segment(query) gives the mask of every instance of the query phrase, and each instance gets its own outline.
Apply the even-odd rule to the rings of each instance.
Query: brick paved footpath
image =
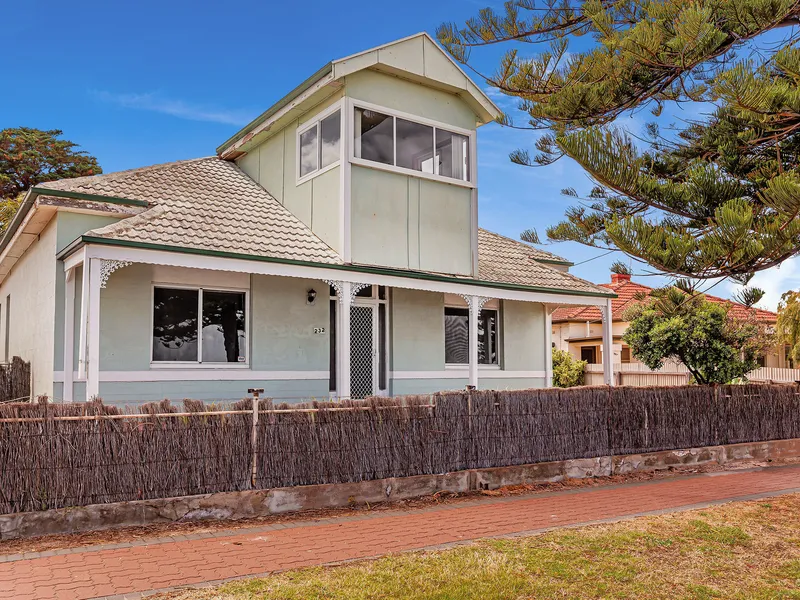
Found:
[[[369,513],[363,515],[159,539],[17,556],[0,556],[0,599],[85,599],[101,597],[139,598],[142,592],[303,567],[378,556],[383,554],[452,544],[480,538],[539,532],[547,528],[621,519],[649,513],[695,508],[732,500],[747,500],[800,491],[800,467],[790,467],[697,475],[678,478],[506,498],[487,498],[416,510]]]

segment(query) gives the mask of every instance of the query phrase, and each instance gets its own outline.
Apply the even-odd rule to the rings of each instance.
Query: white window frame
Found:
[[[472,189],[477,189],[476,167],[477,145],[477,131],[461,128],[442,122],[399,111],[382,106],[359,100],[351,100],[347,108],[348,116],[348,160],[353,164],[364,167],[391,172]],[[465,181],[436,174],[431,174],[416,170],[382,163],[361,158],[355,155],[356,144],[355,135],[355,112],[358,108],[375,111],[393,117],[393,126],[394,130],[393,139],[393,162],[397,163],[397,150],[396,119],[399,118],[433,128],[433,142],[434,156],[436,149],[436,130],[440,129],[467,137],[469,149],[468,165],[469,180]],[[434,169],[438,171],[438,165],[434,159]]]
[[[501,370],[501,361],[502,355],[500,348],[502,343],[501,330],[501,313],[499,305],[493,302],[491,306],[481,308],[481,312],[490,311],[495,312],[496,316],[496,334],[497,342],[495,350],[497,357],[497,363],[486,364],[478,363],[479,370]],[[445,370],[461,370],[469,368],[469,363],[445,363]],[[444,321],[446,308],[450,308],[464,310],[470,310],[464,304],[460,304],[448,302],[444,304],[442,315]],[[445,355],[446,353],[446,338],[442,340],[445,344]]]
[[[251,322],[250,289],[220,286],[207,286],[180,284],[165,282],[153,282],[151,286],[150,317],[150,327],[149,331],[150,345],[149,361],[151,369],[249,369],[251,360],[250,335]],[[154,323],[154,296],[156,288],[178,289],[198,291],[198,361],[153,361],[154,341],[153,333]],[[245,361],[240,363],[222,362],[202,362],[202,313],[203,291],[244,293],[245,319]]]
[[[345,121],[345,116],[346,104],[344,99],[336,102],[327,108],[316,114],[309,120],[298,126],[296,133],[296,150],[295,154],[296,170],[296,185],[299,185],[317,177],[341,165],[343,153],[345,152],[344,145],[344,141],[346,132]],[[340,116],[340,124],[339,159],[324,167],[320,167],[321,161],[321,154],[319,150],[321,139],[321,122],[326,118],[334,114],[337,110],[341,111]],[[301,161],[301,135],[315,127],[317,131],[318,157],[318,165],[317,169],[303,176],[300,175]]]

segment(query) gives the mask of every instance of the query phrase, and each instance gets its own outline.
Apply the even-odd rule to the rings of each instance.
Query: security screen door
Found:
[[[354,303],[351,307],[351,343],[350,347],[351,369],[351,398],[364,398],[378,393],[376,388],[378,364],[377,321],[377,306],[373,304],[364,304]]]

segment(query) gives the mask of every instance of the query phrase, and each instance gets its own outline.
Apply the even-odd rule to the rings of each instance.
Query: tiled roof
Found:
[[[535,248],[527,244],[480,228],[478,233],[479,251],[479,279],[490,282],[511,283],[528,286],[553,288],[598,294],[610,294],[608,290],[538,261],[564,261],[559,257]]]
[[[38,188],[120,197],[126,199],[147,201],[150,208],[134,217],[88,232],[88,236],[216,251],[331,264],[342,264],[339,255],[320,239],[301,221],[233,163],[214,157],[165,164],[103,175],[61,180],[40,184]]]
[[[614,321],[623,321],[622,316],[626,309],[637,302],[636,296],[642,293],[648,296],[653,288],[634,282],[625,276],[617,277],[610,283],[603,283],[598,286],[611,290],[617,294],[617,298],[612,300],[612,313]],[[775,323],[777,319],[777,314],[763,309],[752,309],[735,302],[706,294],[705,298],[709,301],[727,306],[731,315],[740,318],[746,318],[753,313],[761,323]],[[568,322],[601,321],[601,314],[598,308],[592,307],[576,307],[574,308],[559,308],[553,315],[553,322]]]
[[[38,185],[44,195],[47,189],[144,201],[149,205],[143,212],[113,224],[87,232],[87,236],[176,247],[269,257],[325,264],[343,264],[342,258],[264,189],[231,162],[213,157],[165,164],[103,175],[62,180]],[[519,241],[480,229],[479,234],[479,279],[488,283],[500,283],[594,294],[610,294],[607,290],[558,269],[549,263],[569,263],[562,258]]]

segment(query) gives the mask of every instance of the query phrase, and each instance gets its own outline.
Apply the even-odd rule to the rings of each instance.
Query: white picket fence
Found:
[[[642,363],[623,363],[615,365],[614,374],[616,385],[640,386],[678,386],[688,384],[691,376],[687,368],[681,364],[668,364],[659,370],[652,370]],[[772,382],[789,383],[800,381],[800,369],[793,369],[765,367],[754,370],[746,376],[749,380],[755,382]],[[585,371],[585,385],[603,385],[603,364],[587,364]]]

